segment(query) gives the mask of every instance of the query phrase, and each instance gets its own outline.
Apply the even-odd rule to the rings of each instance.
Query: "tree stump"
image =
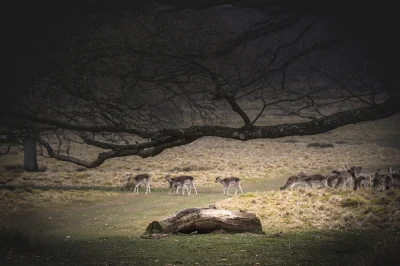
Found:
[[[180,233],[184,234],[199,233],[210,233],[217,230],[221,230],[230,233],[239,233],[248,232],[252,233],[263,234],[261,222],[255,214],[242,211],[233,212],[228,210],[211,208],[190,208],[181,211],[170,217],[159,221],[154,221],[147,226],[146,234],[175,234]]]

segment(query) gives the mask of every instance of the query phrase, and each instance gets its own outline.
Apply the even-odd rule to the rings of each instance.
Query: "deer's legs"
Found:
[[[150,183],[148,183],[150,182],[146,183],[146,194],[151,193],[150,187]]]
[[[195,191],[196,196],[198,194],[197,191],[197,190],[193,182],[191,185],[191,187],[192,185]]]
[[[190,188],[190,192],[188,186],[186,185],[183,186],[187,188],[186,189],[188,193],[188,197],[190,197],[191,193],[191,189]],[[182,190],[184,191],[184,187]],[[182,193],[182,195],[183,195],[183,194]]]
[[[175,188],[173,184],[171,182],[170,187],[170,189],[168,195],[170,195],[174,188]]]
[[[177,186],[176,189],[175,195],[179,194],[178,193],[178,191],[180,187],[181,186]]]
[[[243,192],[240,184],[239,182],[238,186],[240,190],[241,194],[243,194]]]

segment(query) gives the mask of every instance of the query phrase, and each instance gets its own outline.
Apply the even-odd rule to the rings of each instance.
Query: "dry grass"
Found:
[[[0,208],[4,214],[5,213],[23,211],[31,210],[38,207],[46,207],[68,205],[94,202],[117,195],[117,192],[113,192],[89,190],[88,191],[78,190],[65,190],[67,191],[53,189],[47,190],[38,190],[27,187],[23,189],[17,189],[12,191],[8,190],[0,190]]]
[[[274,191],[250,193],[246,193],[237,197],[229,198],[216,204],[218,208],[224,208],[232,210],[243,210],[255,213],[262,221],[263,228],[275,230],[308,229],[375,229],[379,228],[383,229],[400,228],[400,191],[376,192],[370,189],[355,192],[350,190],[320,189],[313,190],[300,188],[294,191]]]
[[[333,148],[334,146],[335,145],[331,143],[317,142],[310,142],[312,143],[308,143],[307,146],[308,147],[326,148]]]

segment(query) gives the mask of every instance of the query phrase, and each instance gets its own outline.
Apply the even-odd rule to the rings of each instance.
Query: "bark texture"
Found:
[[[24,169],[29,172],[38,171],[39,169],[37,161],[36,148],[36,140],[28,137],[24,139]]]
[[[235,212],[223,209],[205,208],[190,208],[181,211],[170,217],[159,221],[154,221],[148,225],[146,232],[147,234],[160,233],[165,233],[172,234],[179,233],[188,234],[196,232],[199,233],[209,233],[217,230],[221,230],[232,233],[244,233],[242,232],[258,233],[263,234],[260,220],[255,214],[241,211]]]

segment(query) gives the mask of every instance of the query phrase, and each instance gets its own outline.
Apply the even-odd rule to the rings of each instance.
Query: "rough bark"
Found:
[[[152,234],[156,233],[171,234],[181,233],[185,234],[196,233],[209,233],[217,230],[221,230],[232,233],[238,233],[249,232],[263,234],[260,220],[255,214],[241,211],[237,212],[222,209],[206,208],[190,208],[181,211],[170,217],[159,221],[154,221],[147,226],[146,234]]]
[[[38,171],[39,169],[37,161],[36,148],[36,140],[28,137],[24,139],[24,169],[29,172]]]

